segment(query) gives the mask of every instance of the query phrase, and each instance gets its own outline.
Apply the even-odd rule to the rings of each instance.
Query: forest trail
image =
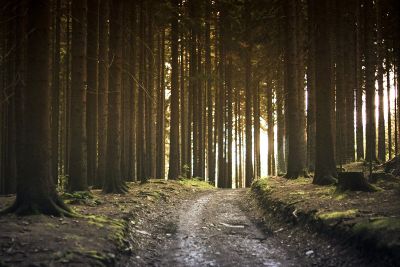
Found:
[[[371,262],[353,248],[338,241],[316,233],[298,225],[286,222],[272,214],[262,212],[253,196],[249,195],[247,189],[218,189],[194,192],[186,197],[177,201],[168,201],[158,208],[149,212],[145,219],[132,227],[134,254],[129,262],[123,262],[120,266],[239,266],[383,266]]]
[[[169,248],[165,248],[165,254],[161,265],[168,266],[286,266],[295,265],[294,262],[288,261],[289,255],[276,238],[270,237],[255,224],[241,208],[241,201],[246,190],[218,190],[218,191],[202,196],[183,208],[180,212],[179,221],[175,240],[172,241]]]

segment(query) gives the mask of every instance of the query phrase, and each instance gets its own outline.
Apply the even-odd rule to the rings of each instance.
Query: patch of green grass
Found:
[[[341,211],[335,211],[331,212],[321,213],[317,215],[320,219],[325,220],[331,220],[349,218],[355,218],[358,212],[358,210],[356,209],[349,209],[351,210]]]
[[[252,185],[252,189],[257,191],[266,192],[271,190],[271,188],[268,182],[268,178],[263,178],[256,180]]]
[[[182,179],[178,180],[179,184],[180,184],[187,187],[195,187],[201,189],[211,189],[215,188],[215,187],[207,182],[200,179],[194,178],[192,179]]]
[[[87,220],[88,218],[88,223],[96,225],[100,227],[104,227],[105,225],[111,227],[116,227],[116,228],[125,226],[123,220],[109,218],[104,216],[96,215],[87,215],[89,216],[84,216]]]
[[[333,194],[334,199],[337,200],[342,200],[348,197],[348,192],[346,191],[335,190]]]
[[[300,190],[298,191],[290,192],[289,195],[299,195],[303,196],[307,194],[305,191]]]
[[[91,192],[87,191],[75,191],[77,192],[69,193],[67,192],[63,193],[62,197],[65,199],[83,199],[81,200],[93,199],[93,194]]]

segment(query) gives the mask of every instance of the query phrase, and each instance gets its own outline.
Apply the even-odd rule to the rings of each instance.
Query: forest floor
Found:
[[[91,195],[85,194],[64,195],[65,201],[83,216],[79,218],[59,218],[44,216],[17,217],[13,215],[0,217],[0,266],[241,266],[383,266],[381,262],[373,261],[355,248],[342,241],[317,232],[308,227],[283,220],[273,212],[265,212],[252,192],[244,189],[234,190],[215,189],[203,182],[188,180],[180,182],[156,180],[152,180],[148,183],[143,185],[132,183],[128,195],[105,195],[94,189]],[[0,197],[0,209],[10,204],[14,197]]]
[[[168,182],[161,180],[151,180],[150,182],[142,185],[138,183],[129,183],[130,189],[128,194],[121,195],[115,194],[102,194],[100,190],[92,190],[90,194],[86,193],[64,194],[63,197],[66,203],[82,216],[77,218],[61,218],[38,215],[23,217],[9,215],[0,217],[0,266],[109,266],[122,265],[121,262],[132,260],[132,254],[141,247],[145,246],[139,237],[144,237],[152,239],[144,229],[144,224],[152,223],[151,227],[157,227],[166,218],[160,218],[160,210],[172,212],[180,205],[181,201],[201,194],[212,187],[203,182],[193,181]],[[0,210],[14,202],[15,196],[2,196],[0,200]],[[168,216],[164,212],[162,216]]]
[[[344,244],[352,244],[365,254],[370,256],[372,260],[378,258],[382,260],[380,266],[386,266],[396,265],[400,257],[400,184],[398,179],[392,180],[379,179],[374,185],[378,190],[377,192],[343,191],[337,190],[335,186],[317,186],[312,184],[312,179],[306,178],[300,178],[292,181],[281,177],[271,177],[267,179],[262,179],[253,184],[252,190],[267,214],[272,214],[284,221],[296,225],[300,225],[304,228],[308,228],[312,231],[331,237]],[[343,167],[347,170],[352,171],[363,171],[364,167],[360,162]],[[380,175],[383,171],[377,167],[374,171]]]

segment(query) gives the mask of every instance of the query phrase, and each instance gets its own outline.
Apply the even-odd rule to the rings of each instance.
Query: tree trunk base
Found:
[[[9,207],[4,210],[0,211],[0,215],[4,215],[6,214],[13,213],[19,216],[33,215],[40,214],[51,215],[59,217],[61,216],[70,217],[79,217],[79,215],[74,212],[67,206],[64,203],[58,196],[52,197],[43,198],[39,200],[25,199],[21,200],[17,198],[13,204],[13,205]]]
[[[328,185],[332,185],[337,183],[337,180],[334,176],[330,175],[326,175],[318,177],[314,176],[313,183],[313,184],[318,185],[324,186]]]
[[[309,178],[311,177],[306,169],[302,169],[304,170],[293,172],[287,172],[283,177],[287,179],[296,179],[300,177]]]
[[[373,192],[377,191],[377,189],[369,183],[362,172],[341,172],[343,173],[339,173],[338,180],[338,189],[345,191],[345,190],[356,191]]]
[[[129,189],[129,188],[126,184],[126,183],[118,179],[115,178],[113,179],[107,183],[105,185],[103,188],[103,193],[108,194],[123,194],[128,193]]]

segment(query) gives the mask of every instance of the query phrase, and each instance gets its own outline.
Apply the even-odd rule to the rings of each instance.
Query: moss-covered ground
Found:
[[[264,209],[277,215],[290,222],[303,224],[320,232],[349,241],[370,253],[372,252],[399,260],[400,256],[400,197],[398,186],[391,181],[379,180],[377,186],[382,189],[376,192],[340,191],[334,186],[317,186],[312,184],[312,178],[300,178],[292,181],[281,177],[268,177],[254,182],[252,186],[252,192]]]
[[[0,217],[0,266],[18,266],[22,265],[43,266],[111,266],[120,265],[119,262],[128,260],[139,244],[132,233],[132,226],[140,233],[144,218],[148,216],[154,216],[164,203],[178,202],[213,188],[208,183],[193,179],[189,180],[168,181],[160,180],[151,180],[146,184],[134,183],[128,183],[130,188],[129,193],[124,195],[114,194],[105,195],[99,189],[88,192],[62,193],[63,200],[81,217],[73,218],[59,218],[40,215],[25,217],[18,217],[11,215]],[[0,210],[13,202],[15,196],[0,197]]]

